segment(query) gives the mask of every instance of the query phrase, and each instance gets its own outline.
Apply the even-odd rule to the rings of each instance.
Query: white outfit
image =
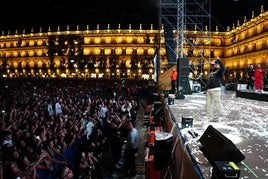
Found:
[[[220,115],[226,115],[225,110],[221,102],[221,87],[217,87],[217,88],[208,89],[206,93],[207,96],[206,101],[206,109],[207,115],[212,116],[213,112],[212,106],[216,107],[215,108],[215,112],[216,112]],[[214,105],[211,103],[215,103]]]

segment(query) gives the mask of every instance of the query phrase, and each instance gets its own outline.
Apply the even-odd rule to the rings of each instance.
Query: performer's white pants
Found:
[[[213,113],[213,108],[217,114],[221,115],[225,115],[225,110],[221,102],[221,87],[217,87],[219,88],[215,88],[207,90],[206,95],[207,95],[206,102],[206,111],[207,115],[212,115]]]

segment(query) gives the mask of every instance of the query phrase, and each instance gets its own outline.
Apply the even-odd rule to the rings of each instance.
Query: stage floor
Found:
[[[209,125],[211,125],[221,133],[233,142],[236,147],[245,155],[245,159],[237,164],[241,172],[240,179],[268,178],[268,106],[268,102],[238,97],[236,95],[236,91],[229,91],[225,90],[222,95],[222,99],[225,110],[226,108],[227,115],[223,117],[209,117],[205,116],[205,105],[206,97],[203,92],[185,95],[186,99],[175,99],[174,104],[169,106],[180,127],[182,117],[193,117],[193,127],[189,128],[185,128],[181,130],[182,134],[186,140],[186,144],[190,147],[192,154],[199,165],[205,179],[210,179],[212,172],[212,167],[205,157],[200,149],[201,144],[198,139],[200,138]],[[195,132],[199,135],[196,137],[189,134],[189,130]]]

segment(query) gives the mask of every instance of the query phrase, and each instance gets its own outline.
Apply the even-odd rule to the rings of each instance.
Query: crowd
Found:
[[[121,158],[122,151],[122,147],[128,135],[135,125],[136,113],[139,107],[138,102],[140,96],[145,94],[145,89],[148,83],[146,80],[132,80],[78,79],[1,79],[0,98],[0,107],[1,111],[0,118],[0,179],[4,178],[15,179],[19,178],[28,179],[42,179],[77,178],[83,179],[90,178],[103,178],[103,167],[102,165],[103,153],[110,148],[112,152],[113,164],[116,165]]]

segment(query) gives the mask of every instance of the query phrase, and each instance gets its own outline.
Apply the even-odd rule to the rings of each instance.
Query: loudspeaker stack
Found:
[[[189,59],[187,58],[180,58],[177,60],[177,64],[178,68],[177,67],[178,73],[178,87],[177,89],[183,94],[189,94],[191,90],[190,88],[189,79]]]
[[[171,133],[161,132],[156,132],[155,134],[154,153],[154,165],[156,170],[161,170],[169,166],[169,165],[171,161],[172,152],[173,142],[173,137]]]

